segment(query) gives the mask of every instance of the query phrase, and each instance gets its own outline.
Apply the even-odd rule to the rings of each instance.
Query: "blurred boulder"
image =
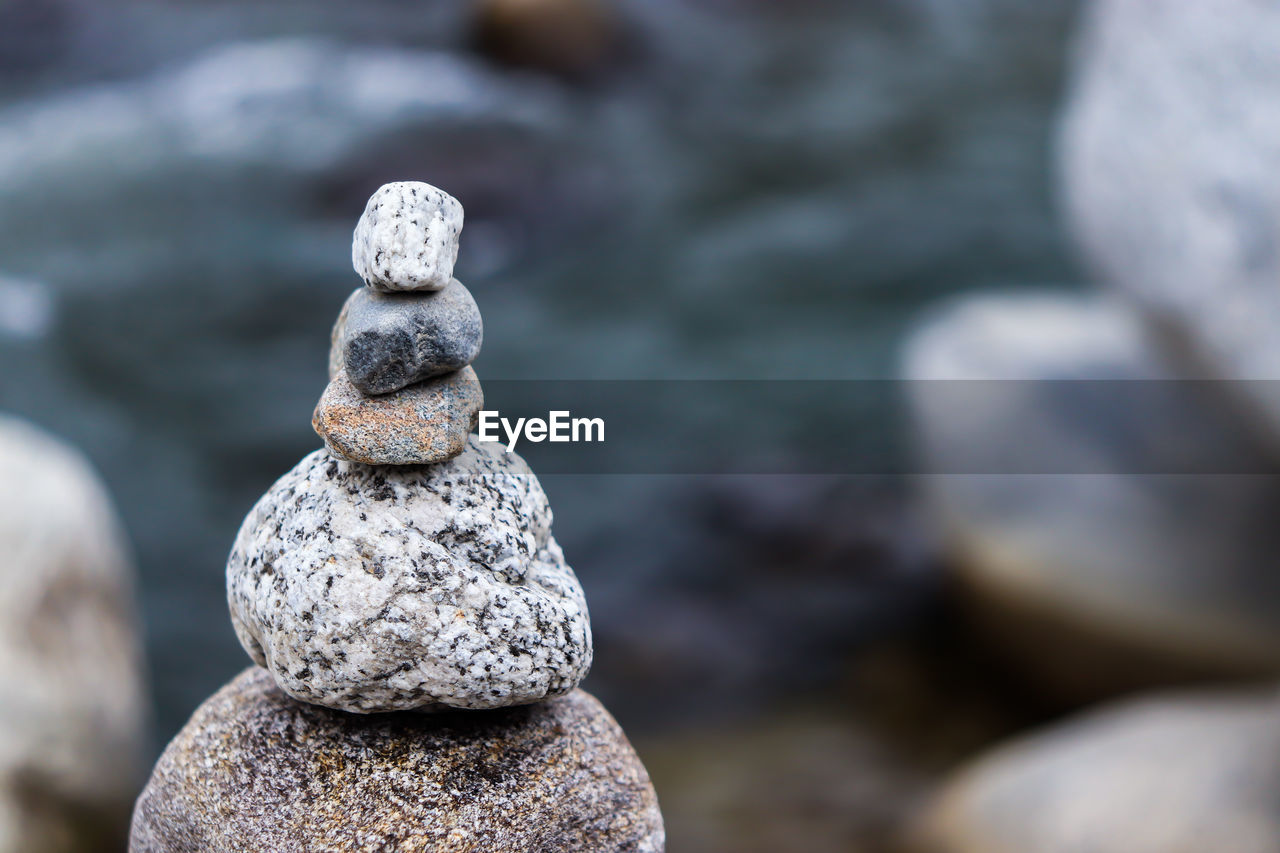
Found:
[[[25,422],[0,415],[0,685],[0,853],[72,853],[119,850],[141,773],[148,711],[141,664],[140,629],[133,602],[133,569],[113,506],[97,476],[81,454]]]
[[[1262,424],[1274,452],[1280,449],[1280,382],[1280,354],[1280,143],[1280,117],[1273,108],[1280,96],[1280,6],[1249,0],[1153,4],[1142,0],[1095,0],[1084,19],[1060,142],[1062,186],[1070,221],[1089,260],[1105,280],[1136,299],[1175,352],[1207,377],[1230,380],[1230,389]]]
[[[130,846],[131,853],[168,853],[172,851],[301,850],[581,851],[659,853],[665,848],[662,818],[647,773],[617,723],[593,697],[581,691],[538,704],[469,713],[352,715],[296,701],[279,691],[267,670],[251,667],[202,705],[161,757],[135,811]]]
[[[1280,480],[1249,436],[1197,383],[1179,381],[1157,357],[1136,316],[1107,298],[1025,293],[967,298],[936,315],[913,334],[906,347],[905,374],[927,478],[923,481],[963,597],[998,650],[1054,696],[1073,701],[1180,679],[1280,673],[1280,574],[1275,571],[1280,532],[1273,520],[1280,505]]]
[[[617,45],[619,36],[614,10],[608,0],[476,0],[474,4],[473,40],[481,52],[501,62],[575,76],[582,75],[600,67]]]
[[[1273,853],[1280,848],[1280,702],[1274,692],[1167,696],[1109,707],[1011,743],[959,771],[920,821],[914,850],[924,853]]]

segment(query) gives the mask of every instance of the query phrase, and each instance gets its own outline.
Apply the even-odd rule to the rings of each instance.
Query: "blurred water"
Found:
[[[774,4],[744,0],[632,0],[621,5],[627,43],[619,60],[586,82],[500,69],[466,51],[466,3],[118,3],[65,2],[0,6],[0,170],[0,408],[27,414],[88,450],[115,491],[138,550],[163,739],[244,661],[225,616],[222,565],[241,517],[266,486],[317,444],[308,417],[324,383],[329,324],[356,280],[349,267],[349,233],[368,194],[385,179],[424,178],[459,196],[468,210],[458,274],[473,291],[486,319],[480,378],[888,377],[897,337],[916,307],[941,293],[994,284],[1014,286],[1074,279],[1049,200],[1048,143],[1073,1],[875,0]],[[889,629],[929,588],[908,503],[899,486],[866,480],[547,477],[560,539],[586,588],[601,651],[591,683],[628,726],[657,725],[708,705],[741,709],[829,681],[854,646]]]

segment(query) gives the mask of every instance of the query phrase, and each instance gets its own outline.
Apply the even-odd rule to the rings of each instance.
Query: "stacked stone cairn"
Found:
[[[367,285],[348,298],[333,332],[329,382],[312,419],[325,444],[275,483],[247,516],[228,559],[228,598],[235,632],[255,664],[202,705],[164,752],[134,810],[131,851],[377,850],[460,851],[663,851],[664,831],[656,797],[644,768],[617,724],[595,699],[577,688],[592,662],[591,632],[583,592],[551,533],[552,511],[534,474],[518,456],[470,435],[483,400],[472,363],[483,340],[480,314],[468,290],[452,276],[464,214],[457,200],[425,183],[403,182],[384,185],[372,196],[354,233],[353,263]]]

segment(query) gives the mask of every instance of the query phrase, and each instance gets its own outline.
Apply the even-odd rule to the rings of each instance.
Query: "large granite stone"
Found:
[[[552,513],[536,477],[516,454],[472,440],[463,455],[440,465],[387,468],[343,462],[320,450],[311,454],[273,485],[246,517],[227,564],[228,599],[237,636],[255,662],[270,669],[282,688],[295,698],[349,711],[366,712],[439,707],[490,708],[536,701],[568,692],[584,678],[592,659],[590,624],[583,592],[551,533]]]
[[[81,454],[23,421],[0,415],[0,852],[80,853],[117,850],[127,822],[129,804],[141,775],[149,711],[140,644],[140,623],[133,604],[133,568],[118,519],[103,485]]]
[[[1226,693],[1164,697],[1105,708],[1002,747],[957,774],[922,820],[914,850],[929,853],[1271,853],[1280,848],[1280,714],[1275,694]]]
[[[461,454],[483,404],[483,392],[473,369],[466,367],[461,370],[412,385],[390,394],[374,397],[366,396],[353,386],[343,370],[330,381],[315,409],[312,425],[331,453],[345,460],[372,465],[418,465],[442,462]]]
[[[339,350],[330,354],[331,380],[336,366],[343,368],[352,385],[367,395],[385,394],[438,375],[461,369],[471,363],[480,352],[483,330],[480,311],[468,290],[455,279],[441,291],[426,293],[386,294],[366,288],[357,289],[345,303],[331,335],[331,346]]]
[[[1280,502],[1280,480],[1247,434],[1200,384],[1176,381],[1153,350],[1137,317],[1112,300],[1082,296],[1026,294],[966,298],[927,321],[908,342],[905,371],[927,477],[922,481],[966,600],[999,649],[1039,684],[1071,700],[1194,677],[1280,673],[1280,577],[1273,568],[1280,537],[1273,515]]]
[[[1095,0],[1084,19],[1061,137],[1063,187],[1069,219],[1090,262],[1106,280],[1137,299],[1183,357],[1210,378],[1232,380],[1227,387],[1262,420],[1274,450],[1280,447],[1280,382],[1280,363],[1280,146],[1280,117],[1273,108],[1280,96],[1280,55],[1273,48],[1280,36],[1280,5],[1252,0],[1150,3],[1143,0]]]
[[[248,669],[202,705],[165,751],[136,805],[130,853],[304,850],[321,851],[383,850],[464,853],[616,853],[662,853],[665,835],[656,797],[644,767],[615,721],[594,698],[580,690],[541,704],[492,711],[423,716],[403,714],[357,717],[294,701],[279,691],[265,670]]]

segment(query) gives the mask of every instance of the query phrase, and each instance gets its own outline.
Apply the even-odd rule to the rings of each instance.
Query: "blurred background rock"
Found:
[[[994,652],[1021,668],[1024,679],[1066,703],[1079,703],[1139,688],[1198,678],[1260,677],[1280,673],[1280,573],[1270,570],[1267,557],[1280,552],[1275,514],[1280,498],[1272,461],[1253,435],[1200,384],[1179,382],[1134,311],[1107,296],[1048,293],[971,295],[939,311],[909,338],[904,366],[928,471],[925,489],[955,571],[957,595]]]
[[[919,850],[934,853],[1067,853],[1194,853],[1205,850],[1264,853],[1280,846],[1275,805],[1280,776],[1276,693],[1227,691],[1216,694],[1163,695],[1093,712],[1052,731],[1029,736],[1003,747],[966,770],[946,788],[921,823],[915,838]]]
[[[80,453],[22,420],[0,415],[0,661],[0,852],[70,853],[119,850],[148,755],[149,700],[143,668],[141,639],[134,597],[135,571],[112,501],[94,471]]]
[[[1217,123],[1214,97],[1230,89],[1240,114],[1262,109],[1277,79],[1263,63],[1242,62],[1157,99],[1139,63],[1119,60],[1129,39],[1170,68],[1203,67],[1230,50],[1263,51],[1276,13],[1239,1],[1210,27],[1156,13],[1170,38],[1147,34],[1140,3],[1027,0],[467,0],[294,3],[0,0],[0,408],[28,416],[81,446],[105,476],[137,551],[159,745],[245,662],[225,619],[223,564],[241,517],[270,483],[319,442],[307,425],[324,378],[329,323],[356,282],[349,264],[350,225],[377,184],[411,176],[440,184],[468,210],[459,274],[481,304],[488,334],[476,368],[482,379],[593,378],[893,379],[930,335],[971,336],[946,365],[992,378],[1185,376],[1197,312],[1155,311],[1168,235],[1151,211],[1175,217],[1178,202],[1143,190],[1177,186],[1201,200],[1199,172],[1267,130],[1256,122]],[[1001,737],[1088,701],[1153,684],[1274,672],[1270,452],[1250,393],[1212,396],[1184,420],[1181,397],[1136,423],[1098,425],[1073,400],[1007,399],[1008,412],[976,411],[970,429],[1028,417],[1106,476],[1067,490],[1048,477],[1013,490],[900,477],[607,477],[543,474],[561,541],[591,603],[598,661],[587,685],[617,715],[653,771],[674,851],[889,850],[947,771]],[[1262,483],[1160,484],[1132,475],[1132,452],[1160,461],[1143,437],[1175,420],[1180,442],[1208,441],[1258,469]],[[984,296],[917,323],[941,298],[987,289],[1051,291],[1046,305]],[[908,389],[926,454],[948,422]],[[1248,210],[1253,235],[1276,225],[1267,202],[1203,207],[1206,212]],[[1092,270],[1145,307],[1072,294],[1092,285]],[[1269,301],[1231,301],[1272,342]],[[1089,26],[1077,55],[1079,84],[1068,88],[1067,52],[1078,17]],[[1173,158],[1178,139],[1208,125],[1194,157]],[[1066,96],[1070,107],[1059,161],[1056,128]],[[1221,163],[1268,163],[1266,149]],[[1265,265],[1240,292],[1264,292]],[[1054,207],[1065,179],[1068,219]],[[1253,165],[1229,186],[1253,186]],[[1080,264],[1067,233],[1089,248]],[[1208,255],[1197,268],[1231,271]]]

